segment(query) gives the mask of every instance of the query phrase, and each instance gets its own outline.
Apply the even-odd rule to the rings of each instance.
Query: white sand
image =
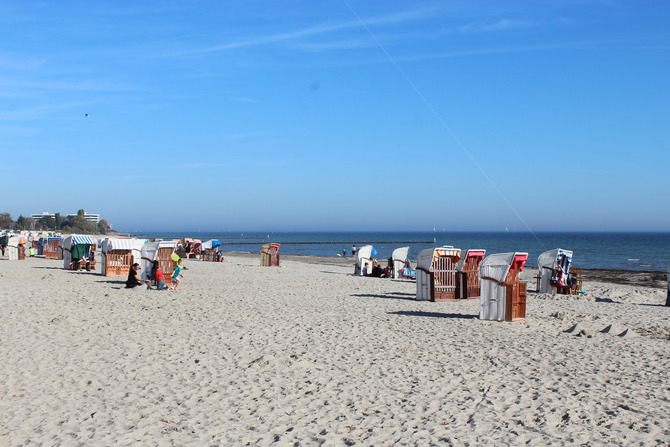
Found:
[[[259,256],[230,255],[225,263],[188,262],[180,293],[123,288],[124,278],[103,277],[96,273],[64,271],[57,260],[0,261],[1,355],[0,446],[244,446],[340,446],[347,445],[378,446],[630,445],[666,446],[670,440],[670,308],[665,308],[665,290],[586,282],[590,298],[529,294],[528,316],[524,323],[502,323],[477,320],[479,301],[435,303],[414,301],[415,282],[352,276],[351,260],[282,259],[282,268],[259,267]],[[523,274],[534,291],[533,270]]]

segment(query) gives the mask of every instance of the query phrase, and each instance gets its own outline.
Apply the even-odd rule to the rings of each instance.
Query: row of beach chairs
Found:
[[[486,250],[482,249],[463,250],[449,246],[425,249],[419,253],[415,270],[417,288],[416,299],[423,301],[450,301],[464,299],[480,299],[480,319],[501,321],[512,321],[525,318],[527,286],[520,281],[520,274],[526,263],[529,254],[521,252],[503,253],[486,256]],[[582,268],[571,267],[572,251],[561,249],[554,249],[541,254],[538,259],[539,272],[536,279],[536,290],[540,293],[563,294],[579,294],[582,288]],[[408,247],[403,247],[392,252],[393,278],[403,277],[402,271],[406,270]],[[364,265],[373,263],[372,255],[373,247],[369,245],[359,249],[356,265],[356,273],[363,275]]]

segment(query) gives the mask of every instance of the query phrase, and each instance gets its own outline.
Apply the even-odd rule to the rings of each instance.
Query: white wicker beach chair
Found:
[[[421,300],[439,301],[452,300],[456,300],[456,265],[460,258],[461,250],[448,246],[435,248],[422,250],[418,255],[416,273],[417,288],[416,299]]]
[[[355,274],[363,276],[364,272],[365,263],[369,263],[369,270],[367,273],[369,274],[372,268],[373,261],[372,256],[373,245],[366,245],[359,248],[357,252],[357,259],[355,267]]]
[[[391,258],[393,269],[393,278],[396,279],[401,277],[401,271],[405,266],[407,262],[409,247],[401,247],[394,250],[392,254]]]
[[[480,265],[481,294],[480,301],[480,319],[486,320],[509,321],[525,318],[526,285],[520,282],[519,276],[527,259],[528,253],[515,252],[490,255],[484,259]]]
[[[573,251],[557,248],[543,253],[538,257],[539,283],[538,293],[544,293],[557,294],[557,288],[550,285],[551,278],[554,273],[554,269],[557,263],[560,264],[566,276],[569,272],[570,265],[572,260]]]

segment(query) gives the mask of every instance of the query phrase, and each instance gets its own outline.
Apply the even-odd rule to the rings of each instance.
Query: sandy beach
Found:
[[[259,255],[227,253],[223,263],[187,261],[180,293],[124,288],[125,278],[62,270],[62,261],[35,258],[19,261],[0,260],[1,356],[0,445],[7,446],[514,446],[518,445],[667,446],[670,441],[670,308],[665,307],[666,285],[657,278],[628,282],[628,272],[585,275],[586,296],[535,294],[535,269],[525,269],[521,278],[529,284],[527,318],[522,323],[479,321],[479,300],[435,303],[415,301],[415,282],[354,276],[352,259],[284,256],[280,268],[259,267]]]

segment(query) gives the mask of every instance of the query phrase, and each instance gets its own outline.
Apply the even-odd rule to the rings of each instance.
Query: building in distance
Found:
[[[100,219],[100,214],[84,213],[84,219],[89,222],[99,223]],[[35,219],[37,221],[45,217],[55,218],[55,213],[44,212],[36,214],[31,214],[31,218]],[[64,218],[71,217],[76,217],[78,214],[67,214]]]

